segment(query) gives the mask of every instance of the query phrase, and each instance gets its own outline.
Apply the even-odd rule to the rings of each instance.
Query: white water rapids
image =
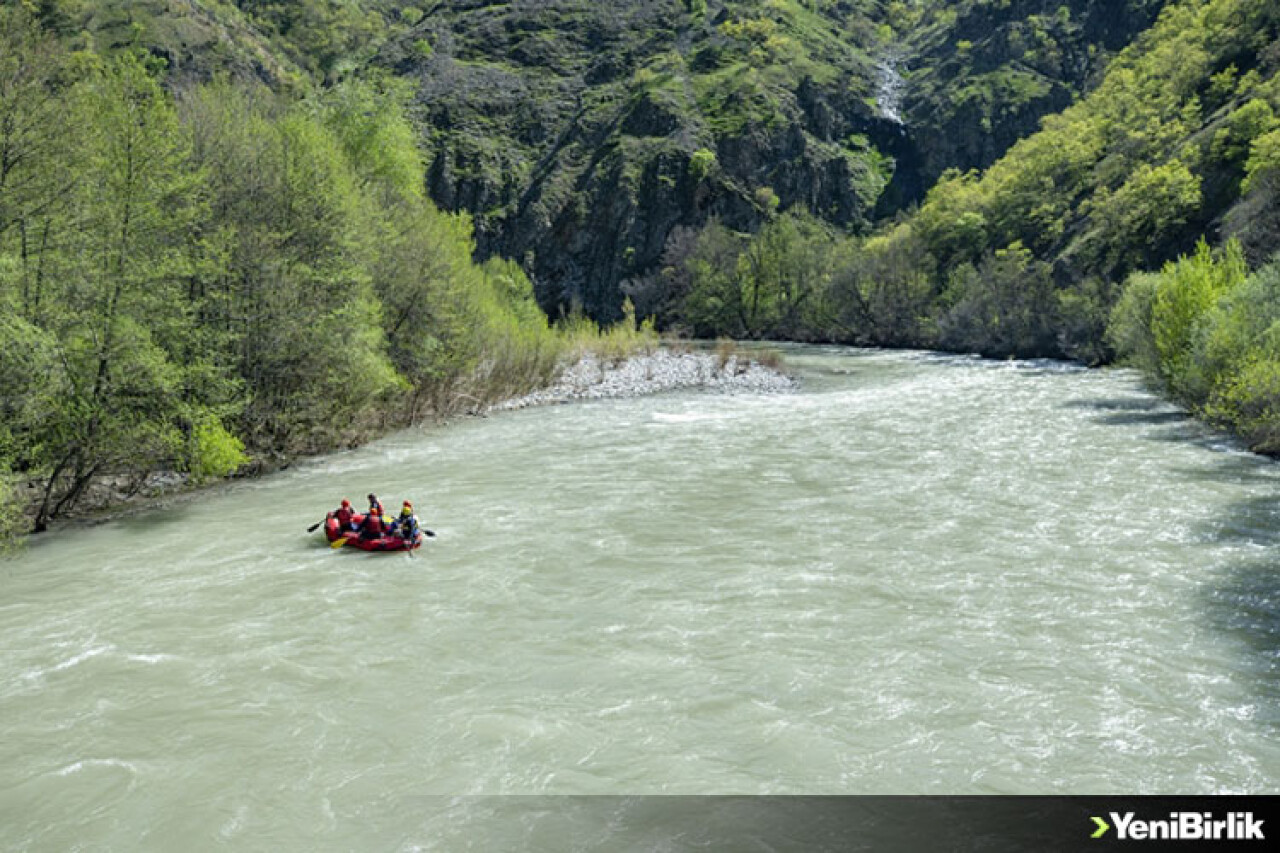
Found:
[[[1280,782],[1280,532],[1280,471],[1147,395],[1132,374],[899,353],[797,348],[788,356],[804,382],[799,393],[766,396],[684,393],[532,409],[414,431],[119,521],[39,538],[0,571],[0,849],[462,849],[556,848],[557,824],[515,822],[502,837],[486,837],[480,824],[506,800],[436,800],[466,794],[827,793],[1275,793]],[[358,503],[372,490],[389,506],[408,496],[435,537],[416,556],[335,551],[304,530],[346,495]],[[608,850],[609,822],[592,828]]]

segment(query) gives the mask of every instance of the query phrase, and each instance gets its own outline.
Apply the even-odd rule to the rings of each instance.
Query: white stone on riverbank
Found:
[[[660,350],[653,353],[631,357],[616,365],[604,362],[593,355],[584,356],[580,361],[564,370],[555,384],[545,389],[494,405],[491,410],[496,411],[581,400],[632,397],[679,389],[698,388],[726,393],[780,393],[794,390],[798,386],[795,380],[775,369],[732,355],[722,363],[717,353],[675,352]]]

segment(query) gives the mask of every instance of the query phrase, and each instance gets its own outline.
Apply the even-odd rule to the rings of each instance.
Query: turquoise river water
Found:
[[[1146,394],[1133,374],[903,353],[797,347],[788,359],[803,381],[798,393],[770,396],[683,393],[522,410],[415,431],[108,523],[41,537],[0,567],[0,849],[552,849],[574,817],[512,794],[1276,793],[1280,788],[1280,470]],[[409,496],[436,537],[414,556],[332,550],[305,529],[345,496],[359,503],[373,490],[390,506]],[[604,847],[618,822],[591,826]]]

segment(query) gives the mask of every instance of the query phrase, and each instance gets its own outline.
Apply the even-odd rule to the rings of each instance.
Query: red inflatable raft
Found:
[[[376,538],[362,538],[357,531],[340,531],[338,522],[333,511],[329,511],[324,525],[326,538],[332,543],[341,538],[346,540],[346,547],[353,547],[368,551],[398,551],[411,550],[421,547],[424,536],[419,531],[413,541],[406,540],[397,533]],[[365,518],[365,514],[354,514],[353,519],[354,524],[359,526]]]

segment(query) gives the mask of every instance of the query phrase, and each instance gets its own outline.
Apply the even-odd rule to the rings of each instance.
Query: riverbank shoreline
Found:
[[[537,406],[554,405],[595,400],[630,398],[681,390],[703,390],[709,393],[789,393],[799,388],[799,382],[779,366],[763,363],[744,351],[695,351],[665,347],[615,360],[587,352],[561,370],[553,382],[545,388],[494,403],[460,417],[485,416]],[[54,520],[45,533],[76,525],[99,525],[189,500],[230,484],[255,480],[288,468],[293,464],[324,455],[300,456],[222,480],[193,484],[185,473],[173,472],[154,472],[140,485],[127,483],[121,478],[105,479],[91,490],[96,493],[92,504]]]

